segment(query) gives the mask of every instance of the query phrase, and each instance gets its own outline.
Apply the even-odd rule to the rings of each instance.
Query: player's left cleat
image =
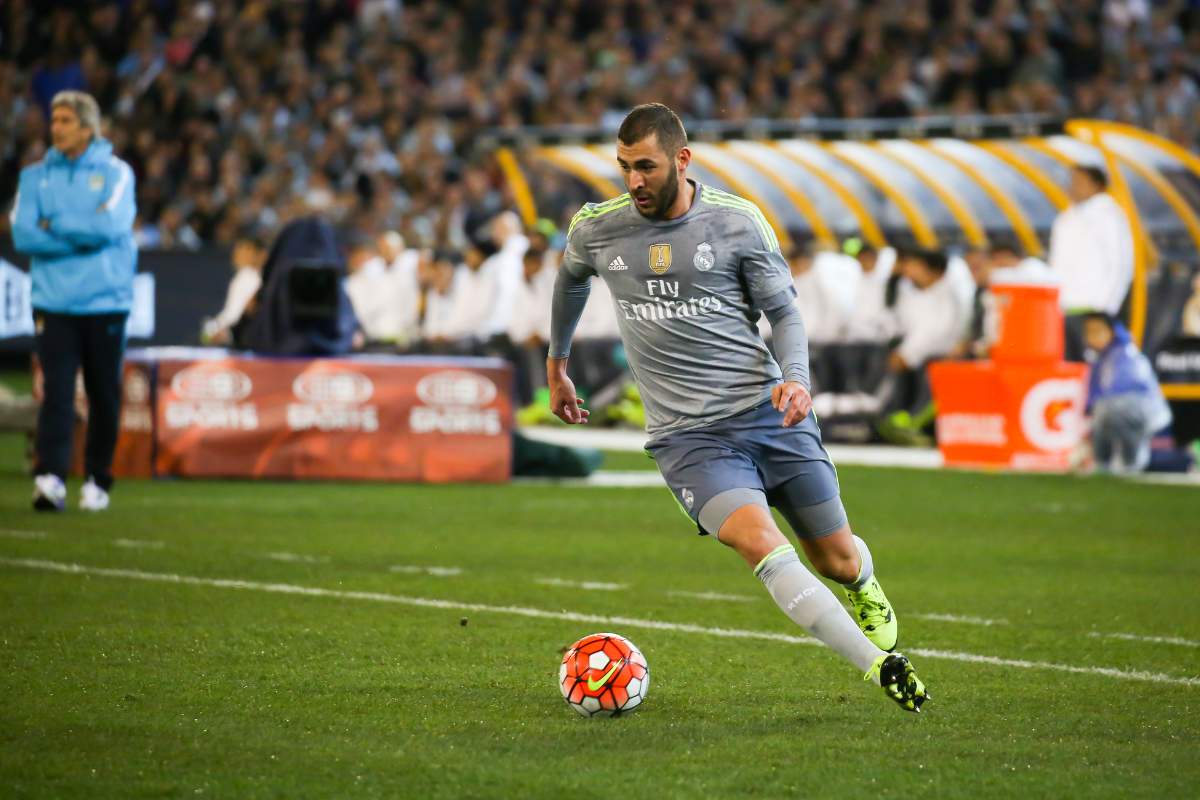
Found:
[[[924,702],[932,698],[916,674],[914,669],[906,657],[900,654],[885,654],[878,658],[864,677],[864,680],[878,682],[886,695],[907,711],[919,713]]]
[[[882,650],[893,652],[898,644],[898,621],[888,600],[876,578],[873,575],[859,591],[844,590],[852,608],[852,615],[860,628],[870,641]]]

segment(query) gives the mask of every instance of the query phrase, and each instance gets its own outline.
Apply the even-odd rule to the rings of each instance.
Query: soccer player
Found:
[[[906,710],[917,712],[929,696],[906,657],[895,653],[899,623],[875,576],[868,546],[851,531],[840,497],[836,473],[811,414],[807,341],[788,267],[772,230],[754,204],[686,177],[691,155],[681,120],[663,104],[634,107],[618,129],[617,158],[629,193],[600,204],[586,204],[573,218],[555,289],[547,370],[553,412],[568,424],[585,423],[589,415],[566,372],[571,339],[588,297],[591,276],[600,275],[610,288],[629,365],[644,402],[650,451],[677,501],[704,534],[710,534],[742,556],[787,616],[854,664]],[[785,516],[815,569],[844,587],[856,620],[803,564],[769,512],[772,505]],[[761,312],[771,323],[779,363],[772,357],[755,325]]]

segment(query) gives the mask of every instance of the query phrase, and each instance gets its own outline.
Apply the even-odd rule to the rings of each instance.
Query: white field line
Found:
[[[597,591],[618,591],[627,588],[626,585],[617,583],[589,581],[575,581],[558,578],[540,578],[535,580],[535,583],[548,586],[568,588],[573,588]]]
[[[975,625],[983,626],[1008,625],[1008,621],[1004,619],[991,619],[979,617],[937,613],[921,613],[905,612],[903,616],[924,620]]]
[[[667,595],[672,597],[713,601],[746,602],[752,602],[757,598],[749,596],[708,591],[704,592],[676,591],[668,591]]]
[[[1114,639],[1138,642],[1175,645],[1187,647],[1200,647],[1200,641],[1189,640],[1180,637],[1150,636],[1125,633],[1112,633],[1090,632],[1088,637]]]
[[[0,557],[0,564],[66,574],[91,575],[169,584],[199,586],[292,595],[376,602],[437,609],[499,614],[531,618],[588,623],[611,629],[623,626],[727,638],[748,639],[810,645],[820,644],[816,639],[764,631],[709,627],[664,621],[547,610],[516,606],[501,606],[372,592],[338,590],[287,584],[201,577],[116,568],[107,568],[35,559]],[[909,650],[910,654],[932,659],[1100,676],[1118,679],[1200,688],[1200,677],[1183,677],[1151,672],[1012,659],[967,653],[922,648]]]
[[[264,558],[289,563],[325,564],[330,562],[329,557],[298,554],[286,552],[273,552],[265,554]]]
[[[389,568],[389,572],[404,574],[425,574],[440,577],[448,577],[461,575],[464,569],[457,567],[427,566],[409,565],[394,565]]]
[[[118,547],[129,549],[164,549],[165,543],[161,541],[151,540],[142,540],[122,538],[113,540],[113,544]]]
[[[7,538],[25,540],[42,540],[47,538],[48,534],[41,531],[35,531],[11,529],[0,529],[0,536]]]

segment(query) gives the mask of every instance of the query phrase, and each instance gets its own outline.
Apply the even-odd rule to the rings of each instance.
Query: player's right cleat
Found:
[[[922,706],[931,696],[917,676],[914,669],[906,657],[900,654],[885,654],[878,658],[864,677],[864,680],[878,682],[886,695],[904,709],[919,714]]]
[[[97,485],[93,479],[89,478],[82,488],[79,506],[81,510],[90,511],[101,511],[105,510],[109,507],[110,501],[108,493]]]
[[[893,652],[898,642],[898,622],[895,614],[877,579],[873,575],[859,591],[844,589],[851,606],[851,613],[859,627],[871,642],[884,651]]]
[[[32,501],[33,509],[41,511],[62,511],[65,507],[67,492],[65,484],[58,476],[49,473],[36,476]]]

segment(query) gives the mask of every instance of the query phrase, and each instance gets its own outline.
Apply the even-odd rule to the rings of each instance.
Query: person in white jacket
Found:
[[[960,293],[948,276],[948,259],[938,251],[912,250],[903,253],[899,259],[900,269],[907,282],[902,284],[896,307],[897,326],[900,340],[889,356],[889,370],[896,373],[922,369],[927,362],[948,354],[960,340],[967,322],[966,309]]]
[[[214,317],[204,320],[201,335],[204,344],[227,345],[232,344],[232,330],[241,319],[255,298],[261,286],[261,271],[268,252],[265,244],[252,234],[242,234],[235,242],[231,254],[233,276],[228,287],[224,306]]]
[[[897,263],[903,276],[895,309],[899,338],[888,357],[888,378],[881,387],[879,397],[887,414],[878,427],[884,438],[899,444],[927,445],[933,442],[924,432],[933,421],[934,409],[925,367],[929,362],[949,354],[961,339],[968,319],[968,309],[957,286],[948,274],[948,259],[942,252],[917,249],[901,252]]]
[[[454,352],[467,335],[467,331],[459,322],[464,316],[460,311],[469,288],[468,268],[462,265],[462,257],[453,251],[440,251],[421,260],[419,268],[424,289],[424,306],[421,324],[421,349],[430,352]]]
[[[474,333],[482,343],[507,332],[517,306],[518,296],[524,275],[524,256],[530,245],[529,239],[524,235],[520,219],[512,211],[505,211],[496,216],[491,225],[491,238],[497,250],[483,261],[473,276],[472,292],[477,303],[479,324]]]
[[[1099,311],[1114,316],[1118,315],[1133,280],[1133,238],[1128,218],[1121,207],[1107,191],[1108,181],[1105,172],[1097,166],[1080,165],[1071,170],[1069,194],[1074,203],[1056,217],[1051,230],[1049,264],[1061,284],[1060,304],[1066,315],[1067,359],[1079,361],[1083,359],[1082,322],[1084,313]]]

